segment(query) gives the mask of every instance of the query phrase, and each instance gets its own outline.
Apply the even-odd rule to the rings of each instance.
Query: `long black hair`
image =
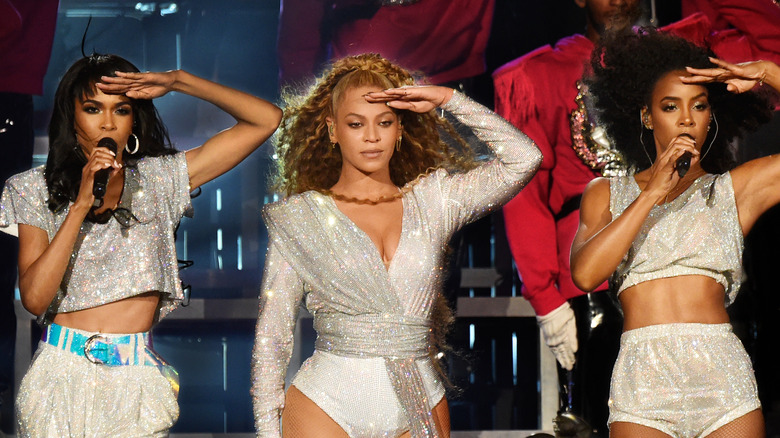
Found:
[[[652,135],[640,121],[640,110],[649,104],[652,91],[660,78],[671,71],[684,70],[686,66],[698,68],[711,68],[715,66],[707,58],[716,56],[710,50],[697,46],[682,38],[652,29],[642,29],[638,32],[628,31],[605,35],[592,53],[591,60],[592,73],[586,80],[600,122],[617,148],[637,170],[649,167],[648,156],[655,162],[656,150]],[[714,122],[704,143],[705,149],[715,139],[709,151],[701,164],[704,170],[711,173],[722,173],[736,166],[734,150],[730,145],[733,140],[746,132],[754,130],[771,119],[771,106],[767,98],[752,92],[737,94],[728,92],[724,83],[704,84],[708,91],[708,99],[717,122],[717,137]],[[640,136],[645,139],[645,151],[640,144]]]
[[[76,199],[80,185],[82,169],[87,159],[77,141],[74,123],[75,117],[75,100],[94,96],[97,91],[96,86],[102,76],[116,76],[114,72],[140,72],[133,64],[117,55],[107,54],[93,54],[77,60],[68,70],[60,81],[55,95],[53,112],[49,126],[49,151],[44,174],[49,195],[48,206],[51,211],[57,212]],[[133,112],[133,133],[139,138],[139,151],[133,155],[125,154],[125,165],[132,166],[136,160],[143,157],[169,155],[176,152],[172,145],[167,131],[151,99],[130,99]]]

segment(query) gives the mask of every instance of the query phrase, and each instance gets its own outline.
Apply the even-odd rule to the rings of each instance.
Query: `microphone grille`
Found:
[[[106,138],[101,138],[98,142],[98,147],[104,147],[115,153],[117,152],[117,143],[112,138],[104,137]]]

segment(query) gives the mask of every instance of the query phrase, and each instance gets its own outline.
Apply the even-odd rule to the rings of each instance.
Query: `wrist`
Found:
[[[87,215],[92,207],[93,206],[85,201],[77,200],[72,204],[71,204],[68,210],[68,216],[74,215],[74,217],[78,217],[83,220]]]
[[[665,199],[667,193],[661,190],[655,189],[651,189],[647,188],[641,191],[635,202],[640,205],[648,204],[648,210],[655,205],[660,205]]]
[[[443,89],[444,95],[442,100],[438,106],[440,107],[447,104],[452,98],[454,94],[455,90],[451,88],[447,87],[442,87]]]

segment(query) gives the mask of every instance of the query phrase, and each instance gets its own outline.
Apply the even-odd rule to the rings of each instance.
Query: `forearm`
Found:
[[[516,175],[523,187],[531,178],[541,165],[542,155],[535,143],[525,134],[517,129],[504,119],[488,109],[460,93],[455,93],[452,97],[442,108],[449,112],[462,123],[470,128],[478,138],[488,146],[509,173]]]
[[[768,86],[772,88],[776,91],[780,91],[780,67],[775,63],[771,61],[763,61],[765,69],[764,75],[759,82],[760,86]]]
[[[582,243],[575,241],[572,247],[570,262],[572,279],[579,289],[590,292],[607,280],[616,269],[631,246],[654,205],[659,202],[659,198],[647,192],[642,192],[632,204],[617,218]]]
[[[89,208],[73,204],[69,210],[65,220],[52,240],[32,263],[28,264],[23,262],[27,254],[27,249],[23,246],[27,241],[24,230],[20,230],[20,266],[19,285],[22,304],[27,310],[36,315],[44,313],[59,289],[68,266],[82,224]],[[26,265],[25,269],[21,269],[21,265]]]

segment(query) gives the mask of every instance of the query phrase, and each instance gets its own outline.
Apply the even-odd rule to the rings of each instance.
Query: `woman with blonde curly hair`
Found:
[[[509,201],[535,173],[542,156],[530,139],[492,112],[451,89],[435,86],[416,86],[409,72],[376,55],[367,54],[337,60],[306,95],[290,98],[278,138],[278,174],[276,184],[288,197],[263,209],[269,240],[253,358],[253,392],[255,420],[259,436],[280,437],[280,419],[284,436],[370,436],[449,437],[449,417],[441,373],[437,373],[438,347],[451,317],[441,295],[447,242],[455,230]],[[284,380],[292,349],[294,327],[302,301],[313,316],[317,337],[314,354],[302,365],[285,397]],[[457,138],[453,128],[433,110],[438,107],[449,112],[487,144],[495,158],[476,164],[468,146],[457,156],[439,136],[440,128]]]

